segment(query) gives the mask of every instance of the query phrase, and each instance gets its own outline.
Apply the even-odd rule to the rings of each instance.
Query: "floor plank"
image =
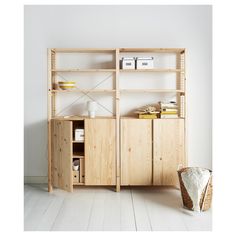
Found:
[[[181,203],[181,199],[179,191],[175,189],[153,187],[155,188],[151,189],[145,190],[144,197],[146,199],[147,209],[152,228],[152,230],[157,231],[183,231],[187,230],[185,223],[180,216]]]
[[[137,231],[151,231],[152,229],[152,228],[148,213],[147,208],[146,200],[144,196],[145,190],[145,188],[142,188],[134,187],[132,188],[131,189],[131,194],[133,202],[134,213],[135,217]]]
[[[137,230],[136,225],[134,212],[133,201],[130,188],[124,188],[123,186],[121,193],[121,200],[120,204],[121,212],[121,231],[135,231]]]
[[[103,231],[104,211],[106,205],[108,192],[107,194],[108,189],[98,189],[95,194],[95,196],[92,207],[89,221],[87,229],[89,231]]]
[[[120,210],[120,204],[121,192],[109,191],[107,195],[107,197],[104,212],[103,231],[119,231],[121,227],[120,226],[121,213]]]
[[[25,203],[24,222],[24,227],[25,231],[42,230],[50,230],[50,221],[52,225],[53,221],[54,223],[53,214],[56,214],[56,208],[51,209],[54,210],[50,212],[50,206],[54,205],[54,201],[58,202],[58,196],[49,193],[45,190],[36,185],[37,186],[31,186],[31,189],[28,195],[25,199]],[[48,226],[45,229],[43,219],[47,219],[46,221]],[[52,218],[47,218],[47,216],[51,212],[50,216]]]
[[[182,201],[180,191],[174,188],[154,187],[123,187],[119,193],[115,192],[113,188],[103,187],[85,187],[81,186],[76,188],[72,194],[58,189],[54,189],[53,193],[47,193],[47,185],[25,185],[24,204],[24,225],[26,231],[47,231],[51,230],[58,231],[149,231],[212,231],[212,210],[204,212],[198,213],[187,210],[182,207]]]
[[[82,188],[78,189],[75,189],[74,192],[67,195],[64,200],[61,208],[55,220],[52,230],[59,231],[86,231],[89,223],[90,213],[94,199],[95,195],[95,190],[91,188]]]

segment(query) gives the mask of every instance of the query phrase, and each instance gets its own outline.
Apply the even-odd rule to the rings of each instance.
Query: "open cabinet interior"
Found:
[[[83,185],[85,182],[85,156],[84,149],[85,143],[84,138],[85,134],[84,129],[84,120],[79,120],[77,121],[72,121],[73,125],[73,131],[72,129],[73,135],[72,133],[73,139],[73,160],[72,164],[73,172],[73,185]]]

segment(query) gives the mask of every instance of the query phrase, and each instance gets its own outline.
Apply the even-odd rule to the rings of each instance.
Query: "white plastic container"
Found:
[[[97,103],[94,101],[88,101],[87,104],[88,114],[90,118],[95,118],[96,113],[97,109]]]
[[[75,141],[82,141],[80,142],[84,141],[84,129],[75,129]]]
[[[122,69],[133,69],[134,71],[135,67],[135,58],[133,57],[124,57],[123,56],[121,65]]]
[[[136,62],[136,69],[153,69],[154,67],[154,58],[152,57],[137,57]]]

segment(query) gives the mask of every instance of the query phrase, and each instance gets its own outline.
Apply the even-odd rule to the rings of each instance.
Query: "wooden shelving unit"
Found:
[[[158,149],[163,151],[169,157],[169,152],[173,156],[173,151],[167,148],[158,146],[155,142],[160,139],[162,143],[169,142],[162,136],[171,131],[170,126],[175,131],[170,138],[171,141],[176,140],[181,143],[176,162],[180,161],[178,158],[183,155],[182,165],[186,165],[185,140],[185,130],[186,104],[185,48],[109,48],[52,48],[48,50],[48,190],[52,192],[52,186],[58,187],[69,191],[73,191],[73,185],[111,185],[116,187],[116,191],[120,191],[120,185],[140,185],[155,184],[164,185],[175,184],[173,176],[167,177],[161,180],[161,177],[154,173],[154,170],[161,171],[158,165],[164,165],[160,160]],[[135,117],[120,116],[120,101],[123,93],[128,94],[140,93],[175,94],[179,112],[179,118],[170,120],[166,119],[162,119],[162,123],[157,120],[147,120],[141,121]],[[110,94],[114,97],[115,114],[111,116],[96,117],[96,119],[91,119],[85,116],[62,116],[57,113],[56,101],[58,94],[68,94],[66,93],[91,94],[89,93]],[[176,83],[176,88],[172,89],[152,88],[148,89],[120,88],[120,75],[128,76],[133,73],[146,73],[147,77],[151,73],[156,73],[160,75],[170,73],[175,75]],[[164,68],[142,69],[130,70],[120,69],[120,60],[123,55],[135,55],[136,53],[141,54],[146,56],[153,53],[162,54],[174,54],[176,57],[176,64],[175,68]],[[114,80],[113,88],[100,88],[94,87],[90,89],[78,88],[67,90],[58,89],[58,76],[62,73],[63,77],[67,73],[75,75],[80,73],[96,75],[97,72],[100,76],[109,72]],[[101,68],[96,68],[97,66],[86,68],[78,66],[72,66],[67,68],[57,67],[57,54],[83,54],[96,55],[103,54],[110,55],[113,59],[112,66]],[[147,151],[152,164],[147,166],[146,172],[151,171],[153,173],[145,177],[139,183],[139,172],[144,171],[142,163],[144,161],[137,150],[135,154],[140,162],[137,167],[131,167],[124,163],[128,156],[132,157],[133,154],[131,150],[135,149],[134,143],[138,144],[140,140],[135,140],[135,135],[134,131],[141,127],[148,129],[150,133],[145,134],[147,139],[142,140],[149,145],[153,145]],[[73,159],[83,160],[85,175],[84,182],[73,183],[71,167]],[[82,122],[85,132],[85,142],[74,141],[73,136],[73,126],[75,122]],[[100,147],[98,140],[100,139],[110,147]],[[107,159],[98,155],[95,151],[102,152]],[[160,138],[158,135],[151,136],[157,131],[163,134]],[[59,141],[55,142],[56,137],[64,135]],[[61,166],[66,166],[71,169],[63,170]],[[102,169],[105,175],[101,171],[97,173],[96,164],[98,169]],[[65,157],[70,156],[69,160],[62,159],[63,155]],[[54,173],[55,168],[63,173]],[[128,144],[133,137],[135,142]],[[173,166],[169,164],[168,168],[173,170]],[[176,143],[175,150],[179,148],[178,143]],[[96,160],[93,163],[92,154]],[[162,167],[163,172],[167,166],[164,166]],[[106,169],[105,165],[108,165],[110,169]],[[181,95],[184,100],[184,104],[181,100]],[[130,140],[125,138],[130,136]],[[93,131],[93,135],[89,133]],[[83,150],[79,149],[83,146]],[[124,150],[124,146],[128,148]],[[58,156],[58,160],[54,159]],[[128,174],[129,170],[132,174]],[[162,172],[162,176],[166,175]],[[62,176],[67,179],[62,179]]]

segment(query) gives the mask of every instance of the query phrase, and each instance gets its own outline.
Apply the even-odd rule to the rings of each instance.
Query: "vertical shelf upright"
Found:
[[[120,190],[120,172],[121,174],[120,167],[120,98],[119,79],[119,72],[120,68],[119,53],[119,49],[116,49],[116,77],[115,75],[116,83],[116,182],[117,180],[116,187],[116,191],[119,192]]]

